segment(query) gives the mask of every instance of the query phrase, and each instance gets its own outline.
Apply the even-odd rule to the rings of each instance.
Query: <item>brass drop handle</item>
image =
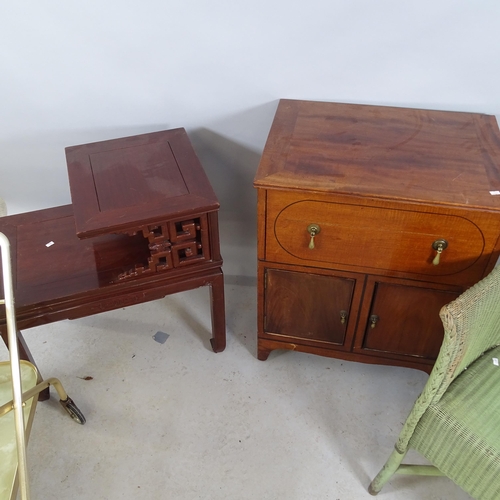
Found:
[[[307,230],[311,237],[309,245],[309,249],[313,250],[315,248],[314,239],[316,235],[320,233],[321,229],[319,225],[317,224],[310,224],[307,228]]]
[[[375,328],[376,325],[379,320],[379,316],[377,315],[371,315],[369,319],[370,321],[370,326],[372,329]]]
[[[345,324],[347,319],[347,311],[343,310],[340,311],[341,324]]]
[[[432,262],[434,266],[435,265],[439,265],[441,253],[448,247],[448,243],[445,239],[440,239],[433,242],[432,247],[437,253]]]

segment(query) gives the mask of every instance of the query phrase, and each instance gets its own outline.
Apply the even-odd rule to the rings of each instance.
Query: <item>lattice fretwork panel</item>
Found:
[[[145,263],[136,264],[134,268],[121,274],[118,279],[124,279],[149,273],[153,273],[190,265],[210,259],[207,216],[205,214],[198,217],[182,221],[170,221],[154,225],[143,226],[141,230],[148,243],[150,254]]]

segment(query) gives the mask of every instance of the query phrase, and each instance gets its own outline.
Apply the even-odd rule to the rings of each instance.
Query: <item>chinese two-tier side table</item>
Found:
[[[63,206],[0,218],[0,230],[9,238],[12,251],[17,323],[20,330],[64,319],[73,319],[164,297],[169,294],[209,285],[211,290],[212,348],[216,353],[225,349],[225,319],[223,274],[219,243],[218,220],[219,203],[184,129],[179,129],[152,133],[67,148],[66,153],[72,200],[72,205]],[[23,357],[33,360],[20,334]],[[1,336],[6,339],[5,317],[1,316],[0,323]]]

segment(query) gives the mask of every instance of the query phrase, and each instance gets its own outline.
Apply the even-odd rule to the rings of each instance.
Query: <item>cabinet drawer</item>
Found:
[[[466,271],[479,279],[484,271],[485,263],[482,258],[485,248],[485,238],[479,226],[465,217],[449,214],[414,211],[401,209],[310,200],[303,200],[290,203],[276,211],[269,236],[268,248],[273,249],[273,238],[282,260],[296,263],[301,261],[317,267],[343,266],[365,268],[411,274],[432,278],[457,275]],[[432,264],[437,253],[432,244],[439,240],[446,240],[447,248],[441,253],[439,264]],[[307,229],[310,224],[315,224],[321,229],[314,239],[314,249],[310,248],[311,236]]]

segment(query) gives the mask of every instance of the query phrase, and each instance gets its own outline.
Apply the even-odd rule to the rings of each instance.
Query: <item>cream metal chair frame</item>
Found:
[[[13,410],[14,417],[15,437],[17,452],[11,459],[17,460],[17,466],[10,467],[11,477],[6,478],[10,486],[0,492],[0,500],[16,498],[18,486],[19,486],[22,500],[29,499],[30,494],[27,467],[26,446],[29,435],[39,393],[51,385],[55,388],[60,398],[60,403],[74,420],[81,424],[85,424],[85,418],[73,401],[68,396],[57,378],[48,378],[37,384],[38,374],[36,368],[30,363],[19,359],[15,310],[10,253],[10,245],[6,236],[0,232],[0,242],[4,297],[0,300],[0,304],[5,306],[10,361],[0,363],[0,379],[4,384],[10,381],[12,389],[12,400],[6,402],[0,406],[0,419]],[[6,471],[6,464],[2,464]]]

